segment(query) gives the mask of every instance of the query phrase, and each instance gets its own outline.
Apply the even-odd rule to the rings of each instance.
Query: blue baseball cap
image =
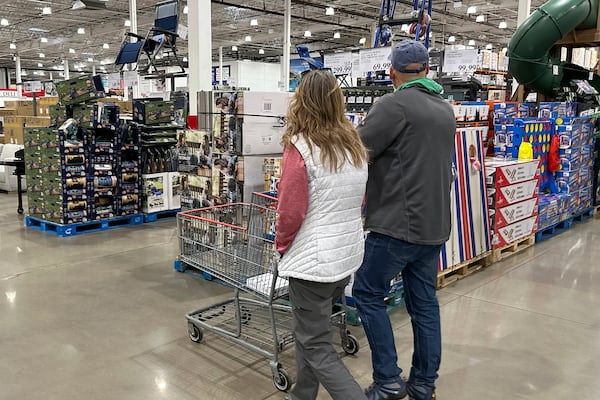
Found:
[[[428,49],[418,41],[406,39],[393,46],[389,57],[387,58],[390,60],[394,70],[404,73],[419,73],[427,69],[429,61]],[[413,68],[406,68],[412,64],[421,64],[423,67]]]

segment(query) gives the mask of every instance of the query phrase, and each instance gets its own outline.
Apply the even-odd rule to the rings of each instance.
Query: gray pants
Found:
[[[363,392],[342,361],[332,345],[332,328],[330,320],[332,310],[332,306],[342,293],[349,281],[349,277],[338,282],[332,283],[321,283],[291,278],[289,280],[289,293],[293,311],[293,324],[296,348],[297,377],[295,385],[291,392],[291,400],[315,400],[318,394],[319,384],[322,384],[334,400],[367,400]]]

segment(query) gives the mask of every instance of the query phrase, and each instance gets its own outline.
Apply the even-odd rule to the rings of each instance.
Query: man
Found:
[[[408,393],[410,400],[430,400],[435,398],[435,382],[441,358],[441,340],[439,306],[436,296],[436,284],[438,260],[441,246],[448,240],[451,226],[450,199],[455,129],[455,119],[452,108],[440,95],[442,87],[428,77],[428,51],[422,44],[416,41],[405,40],[392,47],[390,74],[395,91],[382,97],[375,103],[359,129],[360,135],[369,152],[370,162],[365,204],[366,210],[365,228],[369,233],[366,239],[364,261],[357,272],[353,288],[353,295],[372,351],[373,383],[365,392],[369,400],[384,399],[403,399]],[[402,370],[398,367],[394,337],[384,298],[392,279],[401,273],[404,285],[406,307],[411,319],[414,337],[414,349],[410,374],[406,384],[400,376]]]

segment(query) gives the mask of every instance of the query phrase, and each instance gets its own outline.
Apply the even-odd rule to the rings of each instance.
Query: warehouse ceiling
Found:
[[[31,75],[36,71],[60,73],[62,59],[68,58],[71,70],[81,69],[89,71],[93,63],[99,72],[104,68],[109,72],[114,70],[113,63],[128,28],[124,22],[129,19],[129,0],[105,0],[106,9],[71,9],[75,0],[2,0],[0,19],[7,19],[8,25],[0,24],[0,67],[14,68],[14,55],[20,54],[22,66],[28,73],[23,79],[41,79]],[[239,59],[278,61],[282,53],[284,0],[212,0],[212,31],[213,61],[218,59],[219,46],[223,48],[224,60]],[[307,44],[313,53],[357,49],[364,47],[358,42],[365,37],[368,45],[379,14],[382,0],[292,0],[292,46]],[[479,48],[491,43],[498,50],[506,46],[517,23],[517,0],[501,0],[491,1],[477,0],[457,2],[433,0],[432,46],[440,48],[452,34],[456,39],[455,44],[466,44],[473,39]],[[153,24],[156,0],[137,0],[138,16],[138,33],[145,35]],[[409,13],[412,8],[412,1],[397,0],[396,16]],[[180,0],[180,23],[187,26],[187,15],[182,12],[187,2]],[[187,41],[181,39],[178,44],[182,57],[187,52]],[[394,28],[394,37],[399,38],[406,35],[399,26]],[[532,9],[539,7],[544,0],[532,0]],[[326,7],[334,7],[334,15],[325,15]],[[467,9],[472,6],[476,7],[476,13],[467,14]],[[499,29],[500,21],[507,22],[507,29]],[[484,15],[485,22],[475,22],[478,15]],[[51,14],[43,14],[46,7],[51,7]],[[252,19],[257,19],[257,25],[251,26]],[[307,30],[311,32],[311,37],[304,37]],[[340,33],[339,38],[334,39],[334,32]],[[83,28],[84,33],[78,34],[78,28]],[[246,41],[246,36],[250,36],[252,41]],[[232,51],[232,46],[237,46],[237,51]]]

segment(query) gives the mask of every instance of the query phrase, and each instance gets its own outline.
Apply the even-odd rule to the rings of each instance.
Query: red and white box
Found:
[[[503,247],[537,232],[538,224],[538,217],[537,215],[495,230],[492,237],[492,245],[494,249]]]
[[[488,187],[501,187],[510,185],[539,178],[539,160],[506,160],[486,159],[485,165],[486,167],[486,183]]]
[[[535,197],[530,199],[507,206],[499,208],[495,210],[493,228],[497,230],[498,229],[509,225],[521,220],[538,215],[538,198]]]
[[[539,187],[539,180],[535,179],[513,185],[495,188],[488,188],[488,205],[497,210],[500,208],[526,200],[538,197]]]

